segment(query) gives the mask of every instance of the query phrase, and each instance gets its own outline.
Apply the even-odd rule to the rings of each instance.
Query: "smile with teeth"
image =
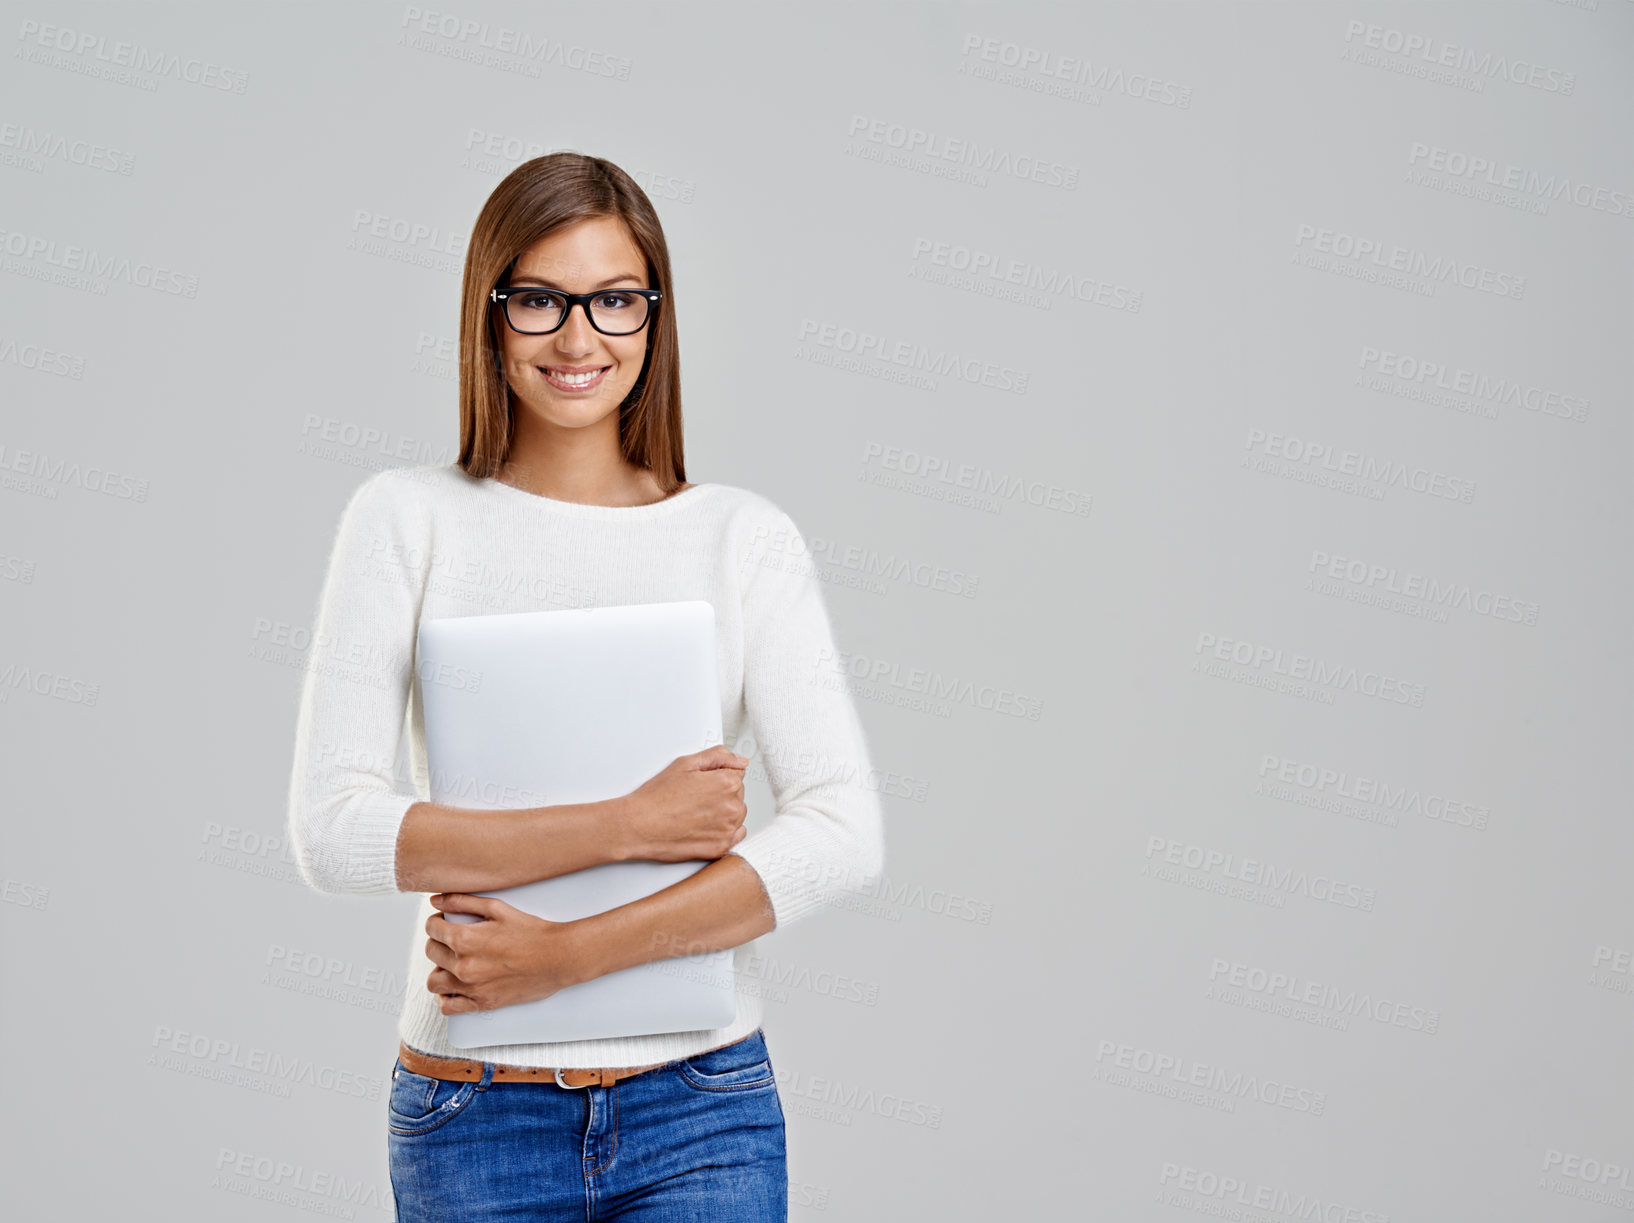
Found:
[[[600,381],[610,366],[584,372],[572,373],[550,367],[539,367],[548,382],[559,389],[580,390],[593,386]]]

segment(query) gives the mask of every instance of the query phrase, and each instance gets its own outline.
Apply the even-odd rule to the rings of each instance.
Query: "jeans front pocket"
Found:
[[[463,1110],[475,1096],[479,1084],[474,1081],[453,1081],[434,1078],[408,1071],[398,1059],[394,1067],[388,1102],[388,1121],[391,1132],[399,1136],[411,1136],[423,1134],[440,1127]]]
[[[681,1060],[677,1065],[679,1075],[688,1086],[702,1091],[744,1091],[775,1087],[775,1077],[762,1031],[758,1029],[748,1036],[723,1048],[704,1052]]]

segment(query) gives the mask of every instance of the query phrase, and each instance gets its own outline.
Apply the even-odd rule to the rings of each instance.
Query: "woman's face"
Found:
[[[516,333],[505,321],[500,303],[491,307],[507,381],[515,396],[518,410],[533,414],[540,422],[561,428],[581,428],[598,423],[618,408],[635,383],[644,364],[652,316],[639,331],[626,335],[605,335],[592,327],[581,306],[574,307],[561,327],[546,336]],[[630,288],[649,288],[643,256],[618,217],[593,217],[557,231],[528,249],[517,261],[506,286],[536,285],[573,293]],[[592,375],[587,384],[575,387],[559,381],[560,374]]]

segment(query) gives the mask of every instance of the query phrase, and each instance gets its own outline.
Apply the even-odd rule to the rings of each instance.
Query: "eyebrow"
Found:
[[[512,277],[511,283],[515,285],[530,284],[548,288],[561,289],[559,285],[544,279],[532,276]],[[632,274],[625,274],[608,279],[593,287],[589,291],[594,292],[625,281],[639,281],[641,278]]]

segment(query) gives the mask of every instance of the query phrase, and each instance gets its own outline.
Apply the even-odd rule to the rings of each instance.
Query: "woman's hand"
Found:
[[[574,923],[542,920],[495,898],[461,893],[443,893],[430,896],[431,903],[441,911],[426,919],[426,955],[439,967],[427,977],[427,989],[437,996],[443,1015],[480,1011],[541,999],[583,979],[578,975],[580,952],[569,936]],[[471,923],[448,921],[443,913],[470,913],[486,919]]]
[[[678,861],[720,858],[745,837],[744,773],[748,758],[717,745],[680,757],[625,798],[624,832],[628,859]]]

